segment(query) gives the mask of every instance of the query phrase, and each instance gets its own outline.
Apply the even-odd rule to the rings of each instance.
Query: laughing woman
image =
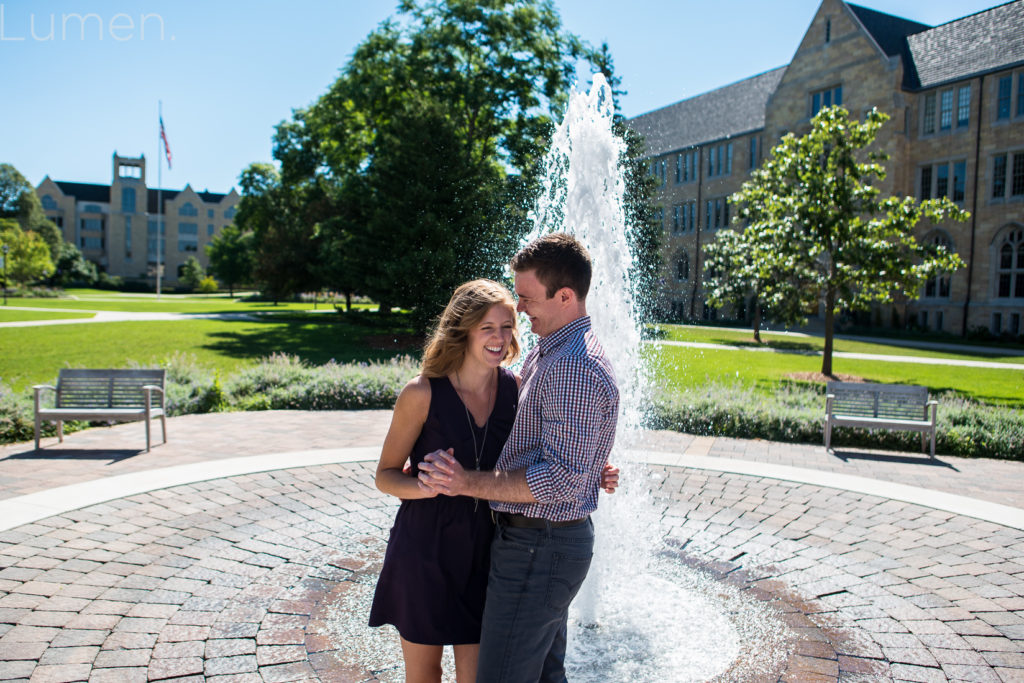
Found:
[[[400,634],[407,683],[440,682],[442,646],[453,644],[457,682],[472,683],[475,679],[493,528],[488,502],[462,496],[438,496],[420,485],[415,474],[424,455],[449,448],[465,469],[492,470],[512,427],[518,402],[518,378],[504,366],[518,358],[520,348],[513,300],[508,290],[496,282],[481,279],[462,284],[454,293],[426,347],[420,375],[409,382],[398,397],[376,473],[377,488],[402,500],[391,534],[370,613],[370,626],[394,625]],[[614,489],[617,471],[613,470],[605,485]]]

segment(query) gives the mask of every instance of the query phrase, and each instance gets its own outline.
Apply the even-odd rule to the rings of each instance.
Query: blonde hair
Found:
[[[479,324],[493,305],[504,305],[511,313],[513,324],[513,334],[503,364],[511,363],[519,356],[520,350],[518,327],[516,321],[515,304],[509,291],[499,283],[485,279],[477,279],[460,285],[455,291],[440,317],[425,348],[421,372],[424,377],[443,377],[457,370],[462,364],[468,343],[468,333]]]

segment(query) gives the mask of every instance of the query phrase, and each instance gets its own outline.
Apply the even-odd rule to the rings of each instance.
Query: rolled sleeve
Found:
[[[597,460],[607,457],[600,447],[602,429],[606,425],[611,402],[604,382],[583,357],[564,357],[551,367],[544,380],[541,431],[541,459],[527,468],[526,477],[531,494],[539,503],[553,503],[585,499],[589,487],[595,485],[604,463]]]

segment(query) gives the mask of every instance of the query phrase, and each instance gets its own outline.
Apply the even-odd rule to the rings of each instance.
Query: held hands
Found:
[[[606,464],[602,472],[600,488],[609,494],[614,494],[618,486],[620,470],[612,465]]]
[[[465,490],[465,471],[454,457],[454,449],[450,447],[447,451],[437,450],[425,456],[424,461],[419,464],[420,472],[418,476],[420,489],[425,493],[434,495],[441,494],[451,496],[461,495]]]

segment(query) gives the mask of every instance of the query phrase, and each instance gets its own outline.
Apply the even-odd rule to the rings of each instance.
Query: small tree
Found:
[[[253,273],[253,248],[252,233],[243,232],[240,228],[234,225],[228,225],[207,245],[206,249],[210,262],[210,270],[226,284],[229,290],[229,295],[233,297],[233,287],[237,284],[245,282],[251,282]]]
[[[181,286],[190,291],[196,290],[205,276],[204,270],[197,258],[190,255],[182,267],[182,274],[179,280]]]
[[[40,279],[46,273],[53,274],[55,269],[50,256],[50,249],[44,240],[33,231],[23,231],[16,221],[11,219],[0,219],[0,242],[8,247],[6,270],[6,277],[13,283],[24,284]],[[4,277],[4,271],[0,269],[0,278]],[[4,288],[11,284],[5,281]]]
[[[915,299],[928,278],[963,267],[962,260],[941,246],[920,244],[913,235],[920,218],[965,220],[967,215],[946,198],[918,202],[912,198],[880,197],[880,190],[871,184],[873,179],[882,180],[887,176],[882,164],[888,157],[881,151],[868,151],[887,116],[873,109],[862,122],[851,121],[845,108],[829,106],[812,119],[812,130],[800,139],[789,133],[772,151],[772,156],[731,199],[738,207],[735,218],[749,222],[741,239],[753,262],[746,272],[746,285],[757,290],[769,307],[792,308],[794,286],[824,303],[825,341],[821,373],[831,377],[835,313],[843,309],[867,309],[872,302],[890,302],[898,295]]]

